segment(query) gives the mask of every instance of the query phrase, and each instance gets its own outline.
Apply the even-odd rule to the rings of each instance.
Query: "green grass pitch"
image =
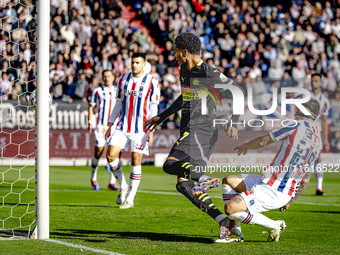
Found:
[[[218,232],[218,224],[207,215],[197,209],[183,196],[179,195],[175,189],[176,177],[165,174],[162,169],[151,166],[142,166],[142,180],[135,201],[135,208],[120,211],[115,203],[118,193],[107,189],[109,175],[102,166],[98,172],[98,180],[101,190],[93,191],[90,185],[90,167],[50,167],[50,238],[66,242],[104,250],[127,254],[270,254],[340,254],[339,242],[340,212],[340,174],[325,174],[324,191],[328,193],[326,197],[315,197],[315,179],[313,179],[297,202],[287,212],[271,211],[264,214],[275,220],[281,219],[286,221],[287,227],[281,235],[281,240],[277,243],[266,243],[267,234],[261,233],[265,230],[258,226],[242,225],[245,242],[241,243],[222,244],[214,243]],[[0,244],[1,254],[99,254],[94,252],[38,240],[15,240],[7,241],[1,240]],[[222,210],[223,206],[220,189],[216,188],[208,192],[212,197],[213,202]],[[18,177],[15,169],[5,174],[5,181],[13,181]],[[34,176],[33,167],[22,170]],[[125,175],[128,181],[130,167],[124,167]],[[9,167],[0,167],[0,173],[5,171]],[[223,172],[214,176],[223,177]],[[14,188],[20,188],[20,183]]]

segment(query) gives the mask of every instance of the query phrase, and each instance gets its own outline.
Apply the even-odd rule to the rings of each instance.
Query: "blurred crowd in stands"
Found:
[[[173,44],[178,33],[191,32],[199,36],[203,45],[202,58],[209,64],[217,67],[227,76],[235,79],[244,86],[254,86],[256,94],[270,93],[273,86],[280,88],[295,86],[309,88],[308,79],[313,72],[323,73],[323,92],[331,100],[332,106],[340,108],[340,8],[339,1],[301,1],[217,0],[174,0],[128,1],[104,0],[51,0],[50,33],[50,87],[54,100],[61,100],[71,103],[75,100],[88,101],[93,89],[101,84],[103,70],[112,69],[117,84],[120,75],[130,71],[130,57],[133,52],[144,52],[147,56],[147,65],[145,71],[151,73],[162,85],[160,111],[166,109],[177,97],[180,93],[179,69],[174,56]],[[25,5],[19,4],[15,1],[3,0],[0,5],[1,20],[0,43],[0,67],[3,71],[0,80],[0,92],[3,100],[15,99],[19,94],[24,101],[24,94],[35,89],[36,63],[35,55],[36,43],[36,14],[34,2],[22,1]],[[175,129],[176,123],[170,119],[165,127]],[[340,127],[339,122],[332,125]]]

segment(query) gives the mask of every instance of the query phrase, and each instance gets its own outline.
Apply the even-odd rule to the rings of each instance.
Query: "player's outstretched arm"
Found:
[[[175,113],[183,108],[183,100],[182,93],[174,102],[171,106],[161,113],[154,117],[144,122],[144,129],[147,131],[153,131],[156,126],[163,122],[166,118]]]
[[[295,197],[291,199],[288,203],[279,209],[281,211],[283,211],[288,210],[289,206],[296,201],[299,196],[300,196],[307,186],[309,182],[312,175],[312,172],[307,172],[306,176],[305,177],[300,184],[298,191],[296,193]]]
[[[249,149],[258,149],[263,147],[274,142],[269,133],[267,135],[259,137],[256,138],[247,143],[245,143],[241,145],[234,148],[238,155],[242,155],[241,154],[245,155]]]

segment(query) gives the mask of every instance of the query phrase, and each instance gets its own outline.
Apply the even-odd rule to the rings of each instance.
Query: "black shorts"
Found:
[[[173,157],[181,161],[190,160],[190,163],[195,166],[206,166],[212,153],[213,153],[217,141],[218,135],[218,130],[209,128],[210,129],[200,129],[196,128],[194,129],[188,129],[181,132],[181,136],[176,142],[169,153],[169,157]]]

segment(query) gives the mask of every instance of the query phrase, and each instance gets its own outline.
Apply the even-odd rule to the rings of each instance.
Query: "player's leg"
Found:
[[[212,218],[220,224],[219,238],[223,239],[228,235],[229,231],[233,225],[233,221],[228,218],[215,206],[210,197],[207,193],[204,193],[199,196],[192,195],[192,189],[195,185],[195,181],[187,180],[179,177],[176,187],[177,191],[181,193],[190,200],[190,202],[196,206],[199,209],[206,213]]]
[[[196,171],[196,167],[192,164],[192,161],[188,155],[181,151],[177,150],[172,150],[163,165],[163,171],[168,174],[173,175],[180,176],[190,180],[197,181],[199,181],[200,177],[204,175],[203,173]]]
[[[190,144],[191,144],[190,150],[190,154],[195,160],[195,165],[201,167],[196,167],[196,172],[201,172],[205,173],[206,168],[208,161],[210,157],[213,152],[217,142],[218,136],[218,130],[211,132],[207,132],[206,129],[196,129],[193,133]],[[197,184],[193,187],[193,194],[199,195],[208,190],[219,185],[219,179],[207,176],[208,175],[203,174],[199,179]]]
[[[236,196],[229,201],[225,205],[225,211],[228,216],[232,219],[237,220],[243,223],[250,224],[254,224],[262,226],[266,228],[269,232],[268,241],[279,241],[281,231],[286,227],[284,221],[275,221],[261,214],[262,212],[279,208],[289,202],[291,197],[275,190],[270,188],[268,185],[261,183],[260,179],[261,177],[259,175],[258,183],[254,185],[253,189],[249,189]],[[261,199],[257,198],[261,197]]]
[[[119,156],[122,150],[122,149],[127,150],[128,150],[130,143],[130,142],[125,133],[120,130],[116,129],[114,133],[110,138],[108,141],[107,160],[115,177],[116,177],[120,185],[121,189],[116,201],[117,204],[120,204],[124,202],[128,190],[128,186],[126,182],[125,178],[123,174],[123,170],[119,161]]]
[[[104,150],[104,147],[99,147],[95,146],[94,149],[94,155],[91,160],[91,180],[92,188],[95,190],[100,190],[99,183],[98,185],[97,179],[97,175],[99,160]]]
[[[110,168],[109,161],[108,163],[105,167],[108,171],[110,175],[110,180],[108,185],[108,189],[116,191],[120,191],[122,189],[116,185],[116,179],[114,175],[113,171],[111,171],[111,166]],[[120,160],[121,153],[120,153],[118,157]]]
[[[316,180],[316,195],[323,196],[324,196],[327,194],[322,191],[323,180],[323,176],[324,174],[323,172],[323,168],[319,166],[318,166],[320,155],[319,158],[315,161],[314,168]]]
[[[238,195],[225,204],[225,212],[231,219],[247,224],[255,225],[254,224],[264,227],[269,231],[268,241],[278,241],[280,237],[280,233],[285,227],[284,221],[275,221],[271,219],[260,213],[251,213],[248,208],[242,196]]]
[[[104,145],[105,147],[106,142],[102,134],[101,133],[101,129],[102,128],[98,127],[95,129],[94,136],[94,147],[95,145],[94,151],[94,155],[91,160],[91,184],[94,190],[100,190],[99,185],[97,181],[97,175],[99,160],[104,150]]]
[[[195,157],[201,158],[201,154],[198,148],[195,143],[195,134],[185,131],[181,136],[176,142],[170,152],[168,157],[164,163],[163,167],[163,171],[168,174],[173,175],[179,176],[188,179],[196,181],[200,181],[205,178],[210,177],[197,170],[197,166],[194,166],[195,162]]]
[[[129,139],[131,143],[131,170],[129,184],[129,188],[128,195],[124,204],[119,207],[121,209],[125,209],[133,207],[134,198],[137,192],[140,183],[141,177],[141,166],[143,155],[149,156],[148,148],[147,133],[139,133],[137,134],[129,135]]]
[[[246,190],[245,184],[244,184],[243,180],[242,175],[229,175],[222,180],[222,185],[221,187],[222,191],[222,195],[224,203],[225,204],[240,193]],[[226,242],[243,242],[244,238],[242,234],[240,223],[241,222],[236,220],[234,224],[234,226],[231,230],[229,236],[221,241]]]
[[[119,183],[122,189],[127,188],[127,184],[124,177],[123,172],[121,165],[119,161],[119,157],[118,157],[122,149],[120,147],[113,145],[109,145],[107,151],[107,160],[112,172]]]
[[[143,153],[132,152],[131,155],[131,170],[129,182],[129,190],[124,204],[119,207],[121,209],[125,209],[130,208],[134,206],[134,199],[136,195],[141,179],[141,174],[142,172],[141,165],[143,154]]]

